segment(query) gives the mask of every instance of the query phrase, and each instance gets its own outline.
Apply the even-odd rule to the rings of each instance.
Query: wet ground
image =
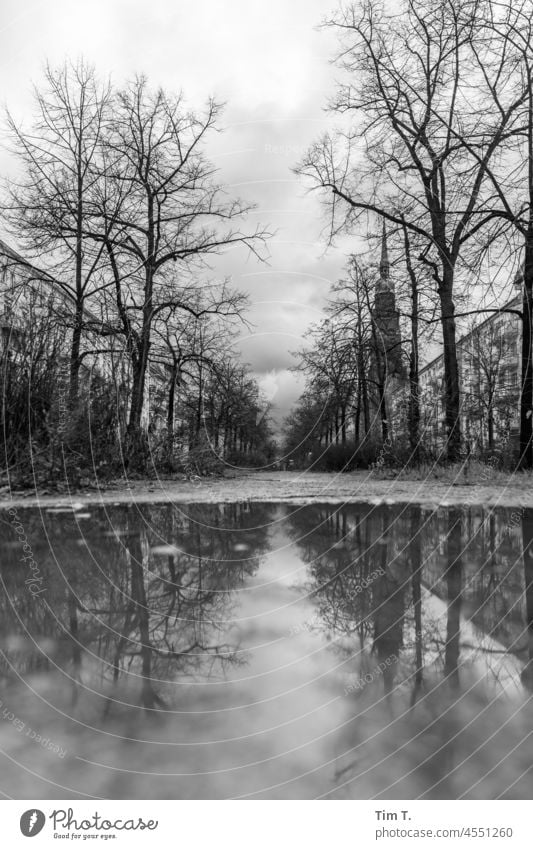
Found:
[[[471,473],[459,466],[446,470],[428,467],[420,479],[408,479],[407,475],[415,472],[398,473],[390,470],[332,473],[236,470],[227,469],[224,476],[200,477],[185,480],[176,476],[154,480],[140,480],[123,478],[109,482],[93,481],[90,489],[79,488],[70,490],[67,483],[63,483],[61,494],[45,489],[37,493],[31,490],[10,492],[8,485],[0,489],[0,508],[15,505],[51,506],[55,504],[83,503],[88,505],[122,503],[223,503],[239,501],[290,502],[294,504],[337,502],[409,502],[433,506],[453,504],[466,506],[480,504],[505,507],[518,506],[533,507],[533,479],[530,473],[507,474],[479,464]]]
[[[533,510],[517,509],[373,503],[141,503],[88,506],[81,501],[70,506],[14,507],[2,511],[0,533],[2,612],[0,631],[0,747],[1,751],[0,792],[12,798],[530,798],[533,757],[531,694],[533,679]]]

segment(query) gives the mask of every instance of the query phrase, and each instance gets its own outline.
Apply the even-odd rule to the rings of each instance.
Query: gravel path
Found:
[[[301,472],[249,472],[215,479],[139,481],[117,480],[98,490],[56,494],[24,492],[2,493],[0,507],[53,505],[146,502],[204,503],[246,501],[335,502],[393,501],[440,505],[453,504],[464,505],[475,504],[533,507],[532,477],[523,475],[516,475],[508,479],[486,480],[479,483],[464,481],[463,476],[454,483],[432,479],[420,480],[380,480],[371,472],[336,474]]]

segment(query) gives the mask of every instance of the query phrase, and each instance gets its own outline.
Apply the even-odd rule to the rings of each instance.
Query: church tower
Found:
[[[385,221],[383,223],[382,241],[381,250],[381,256],[379,268],[380,280],[378,285],[389,288],[392,285],[390,279],[390,264],[388,254],[388,247]]]
[[[381,256],[379,266],[379,278],[376,285],[373,310],[373,317],[376,337],[375,341],[377,349],[376,356],[377,364],[380,369],[385,371],[388,377],[394,377],[405,378],[405,368],[402,358],[401,339],[399,315],[396,305],[394,283],[390,271],[386,227],[383,221],[383,228],[381,250]]]

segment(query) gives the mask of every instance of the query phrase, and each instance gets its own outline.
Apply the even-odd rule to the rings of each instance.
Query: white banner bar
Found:
[[[197,849],[284,849],[288,847],[356,849],[399,847],[422,849],[426,847],[490,847],[494,849],[526,849],[532,848],[531,803],[527,801],[396,801],[383,804],[370,801],[171,801],[147,800],[87,801],[3,801],[0,806],[2,845],[8,848],[31,845],[37,847],[59,846],[67,840],[79,844],[144,847],[193,847]]]

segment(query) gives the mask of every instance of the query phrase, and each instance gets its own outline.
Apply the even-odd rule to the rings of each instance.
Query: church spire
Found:
[[[385,220],[383,220],[382,244],[381,249],[381,256],[379,268],[380,277],[383,284],[389,287],[390,266],[388,254],[387,236]]]
[[[402,378],[406,375],[402,358],[402,342],[398,311],[396,307],[394,285],[391,278],[387,239],[386,223],[383,219],[381,254],[379,265],[379,277],[376,281],[373,311],[373,318],[377,332],[377,350],[378,358],[384,366],[386,375]]]

